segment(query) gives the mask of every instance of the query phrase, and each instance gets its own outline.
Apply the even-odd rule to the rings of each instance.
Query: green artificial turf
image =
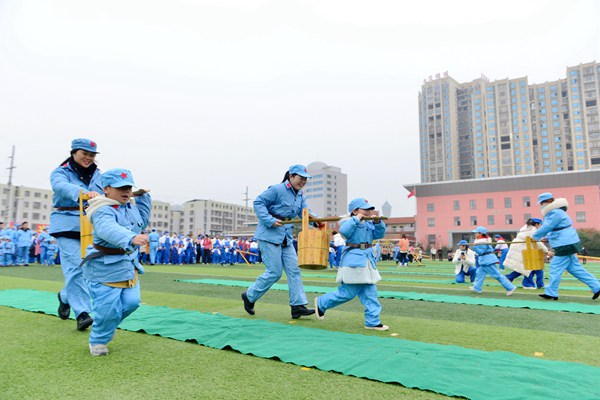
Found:
[[[384,398],[431,399],[445,396],[311,369],[305,372],[297,366],[166,339],[143,334],[119,331],[109,346],[111,353],[108,357],[92,358],[87,351],[87,333],[76,332],[74,321],[63,321],[53,317],[0,307],[0,332],[3,344],[0,348],[0,399],[107,398],[182,398],[236,398],[251,399],[278,398],[301,399],[328,398]],[[291,322],[287,292],[269,291],[256,305],[257,316],[250,317],[242,309],[240,289],[205,285],[185,285],[175,282],[176,279],[226,278],[253,281],[265,268],[259,266],[150,266],[142,278],[142,303],[220,313],[237,318],[257,318],[312,328],[364,334],[372,334],[430,343],[448,344],[489,351],[502,350],[526,356],[581,363],[600,368],[597,351],[600,346],[600,316],[583,314],[382,299],[382,321],[392,328],[389,332],[366,332],[363,328],[363,307],[356,299],[328,312],[325,322],[308,317]],[[58,292],[63,282],[60,267],[0,267],[0,289],[25,288]],[[467,286],[391,282],[380,286],[380,290],[409,291],[468,295]],[[425,267],[410,267],[408,271],[442,273],[454,270],[450,263],[436,262]],[[318,271],[331,274],[331,278],[304,278],[305,284],[333,286],[335,271]],[[589,296],[564,292],[560,294],[561,300],[594,304]],[[515,292],[514,298],[533,299],[541,291],[522,291]],[[491,288],[482,295],[504,297],[502,289]],[[391,264],[384,263],[380,270],[398,270]]]

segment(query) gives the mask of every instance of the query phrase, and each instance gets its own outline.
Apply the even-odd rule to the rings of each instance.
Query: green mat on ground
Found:
[[[474,399],[523,399],[527,398],[558,399],[570,398],[585,399],[597,398],[600,379],[600,368],[574,363],[543,360],[530,358],[507,352],[488,352],[453,346],[422,343],[398,339],[338,332],[294,326],[254,319],[243,319],[173,308],[143,305],[120,325],[120,329],[157,335],[183,341],[193,341],[215,349],[230,349],[264,358],[273,358],[290,363],[388,383],[398,383],[406,387],[432,391],[450,396],[458,396]],[[57,302],[55,293],[26,290],[0,290],[0,305],[57,316]]]
[[[553,311],[561,311],[579,313],[600,314],[600,302],[596,305],[590,305],[578,303],[567,303],[555,301],[536,301],[503,299],[493,298],[464,296],[407,292],[378,291],[378,297],[383,298],[389,298],[405,300],[416,300],[456,304],[462,304],[503,307],[510,308],[524,308]],[[245,281],[212,279],[198,279],[194,280],[177,280],[178,282],[202,284],[240,287],[247,288],[254,282]],[[313,286],[305,286],[304,287],[305,292],[320,293],[327,293],[335,289],[335,287]],[[275,290],[288,290],[287,284],[274,284],[271,288]]]
[[[390,282],[415,283],[421,283],[439,285],[445,284],[460,285],[472,285],[471,282],[458,283],[454,280],[426,279],[395,278],[389,278],[385,276],[382,279],[381,283]],[[303,273],[302,276],[308,278],[320,278],[335,279],[335,276],[331,275],[323,274],[317,274]],[[590,292],[589,288],[583,286],[579,287],[575,287],[561,286],[559,290],[576,291],[585,291]],[[492,282],[488,283],[484,283],[484,286],[491,287],[501,287],[501,284],[497,283],[490,279]]]

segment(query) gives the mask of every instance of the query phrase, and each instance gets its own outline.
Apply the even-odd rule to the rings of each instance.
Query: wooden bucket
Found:
[[[318,229],[309,229],[309,217],[308,208],[304,208],[302,215],[302,229],[298,236],[298,263],[300,268],[313,270],[326,269],[327,267],[329,251],[329,243],[325,227]]]
[[[544,270],[544,254],[543,250],[538,248],[537,246],[531,238],[532,237],[526,237],[526,249],[522,250],[522,252],[524,267],[527,270]]]
[[[81,253],[81,257],[85,259],[87,247],[93,243],[93,227],[90,221],[87,216],[84,212],[83,205],[83,200],[88,200],[87,195],[85,195],[80,191],[79,201],[80,223],[80,235]]]

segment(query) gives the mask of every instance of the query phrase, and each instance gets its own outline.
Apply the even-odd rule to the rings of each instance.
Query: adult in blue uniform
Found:
[[[33,236],[33,232],[29,229],[28,222],[22,222],[17,232],[15,239],[15,244],[17,248],[17,259],[16,264],[21,265],[28,266],[29,262],[29,251],[32,244]]]
[[[129,202],[133,195],[132,188],[135,184],[130,170],[120,168],[107,171],[102,176],[103,189],[105,196],[99,196],[91,200],[87,214],[93,226],[93,245],[89,246],[83,264],[83,271],[93,302],[94,320],[89,339],[90,353],[94,356],[108,355],[106,344],[112,340],[119,323],[140,306],[140,287],[137,274],[143,274],[144,270],[138,259],[138,248],[148,243],[148,235],[141,233],[148,223],[151,206],[151,199],[148,193],[144,193],[136,198],[135,206]]]
[[[308,208],[302,192],[302,189],[310,177],[305,166],[301,165],[292,165],[285,174],[282,183],[271,186],[257,197],[253,203],[255,212],[258,218],[258,224],[255,234],[266,270],[242,295],[246,312],[251,315],[255,314],[254,305],[281,277],[284,269],[287,277],[292,318],[296,319],[304,316],[314,314],[314,310],[306,307],[308,301],[304,291],[299,268],[297,254],[293,247],[292,224],[283,225],[282,221],[301,216],[303,208]]]
[[[77,320],[77,330],[84,330],[94,322],[89,314],[91,310],[90,296],[80,268],[81,258],[79,203],[80,190],[91,199],[100,195],[102,191],[100,179],[101,175],[94,161],[97,154],[97,144],[93,141],[81,138],[72,140],[71,147],[71,155],[57,168],[51,174],[50,179],[53,192],[53,205],[55,209],[50,215],[50,235],[56,237],[61,259],[61,267],[65,280],[65,285],[58,295],[59,303],[58,313],[60,318],[65,320],[69,317],[72,308]]]
[[[153,265],[157,263],[156,261],[159,244],[159,235],[156,231],[156,228],[151,228],[151,232],[148,236],[149,240],[150,260],[150,264]]]
[[[336,290],[319,297],[315,298],[315,307],[318,319],[324,319],[325,311],[347,302],[358,296],[365,309],[364,315],[365,319],[365,329],[384,331],[389,329],[388,325],[383,325],[380,320],[380,315],[382,308],[378,300],[376,284],[381,278],[376,266],[377,257],[373,250],[373,241],[385,237],[386,225],[382,220],[372,221],[362,221],[362,217],[375,216],[379,215],[365,198],[356,198],[350,202],[348,207],[351,217],[340,224],[340,233],[347,239],[343,250],[337,275],[336,282],[341,284]]]
[[[544,218],[541,227],[530,236],[536,241],[546,236],[554,252],[550,265],[550,277],[549,284],[544,287],[544,294],[538,295],[545,299],[558,300],[558,289],[562,275],[565,270],[589,287],[594,292],[592,299],[594,300],[600,297],[600,282],[582,266],[577,257],[577,253],[581,250],[581,243],[577,232],[572,225],[572,221],[566,212],[569,203],[563,198],[554,199],[551,193],[547,192],[538,195],[538,203],[541,207],[541,213]]]

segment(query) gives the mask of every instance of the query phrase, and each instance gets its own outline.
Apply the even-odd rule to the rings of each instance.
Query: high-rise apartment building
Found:
[[[419,121],[422,183],[555,172],[600,169],[600,122],[598,112],[598,101],[600,97],[600,63],[593,62],[567,68],[567,78],[540,84],[529,84],[527,77],[490,81],[484,77],[465,83],[460,83],[445,74],[425,82],[419,95]]]
[[[316,214],[323,217],[328,216],[339,216],[347,213],[346,207],[348,203],[347,196],[347,175],[341,172],[340,168],[328,165],[322,162],[317,161],[308,165],[307,169],[312,178],[308,181],[303,190],[305,195],[305,198],[311,210]]]

